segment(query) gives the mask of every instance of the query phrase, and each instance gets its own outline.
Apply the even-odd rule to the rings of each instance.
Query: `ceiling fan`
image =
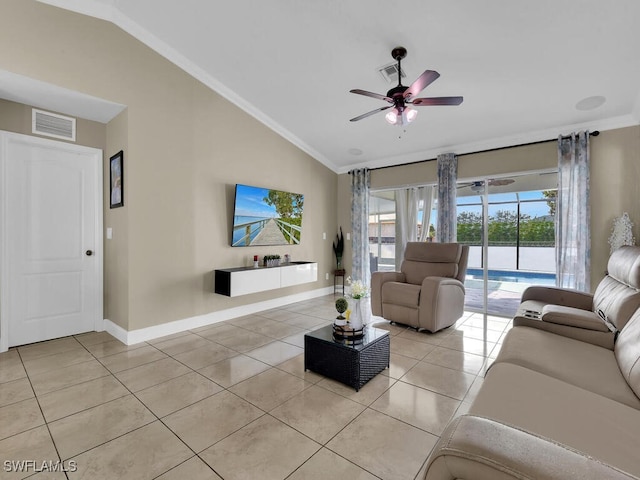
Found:
[[[410,106],[460,105],[463,100],[463,96],[441,97],[413,98],[440,76],[438,72],[431,70],[425,70],[409,87],[401,85],[401,60],[406,57],[407,51],[404,47],[395,47],[390,54],[398,63],[397,67],[398,75],[398,85],[388,91],[386,95],[378,94],[359,89],[350,90],[350,92],[386,101],[390,104],[350,119],[350,121],[354,122],[383,111],[391,109],[385,116],[388,123],[396,125],[404,125],[412,122],[417,115],[417,111]]]
[[[458,185],[457,187],[458,189],[463,188],[470,187],[471,191],[478,193],[482,193],[484,190],[484,181],[474,181],[467,183]],[[501,178],[499,179],[489,179],[487,183],[490,186],[504,186],[509,185],[515,182],[515,180],[511,178]]]

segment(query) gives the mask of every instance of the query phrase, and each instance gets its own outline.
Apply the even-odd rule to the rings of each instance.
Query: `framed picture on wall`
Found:
[[[124,206],[123,185],[123,151],[121,150],[110,158],[110,207],[111,209]]]

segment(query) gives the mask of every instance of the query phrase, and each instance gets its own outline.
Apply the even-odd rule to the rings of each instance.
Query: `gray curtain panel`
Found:
[[[456,216],[457,188],[457,156],[453,153],[438,155],[437,160],[438,184],[438,208],[436,238],[437,242],[443,243],[456,242],[457,238],[457,220]]]
[[[366,168],[356,169],[351,172],[352,188],[352,207],[351,211],[352,223],[352,253],[353,257],[351,274],[352,280],[361,280],[365,286],[370,286],[369,247],[369,238],[368,234],[369,214],[370,180],[370,171]]]
[[[417,237],[417,207],[418,203],[417,194],[417,188],[413,188],[399,189],[395,191],[396,209],[396,235],[395,256],[396,270],[399,271],[404,257],[405,246],[408,241],[416,241]]]
[[[422,228],[418,241],[424,242],[428,240],[429,234],[429,227],[432,208],[433,194],[434,186],[425,186],[418,189],[418,201],[422,200]]]
[[[556,224],[556,264],[557,286],[565,288],[570,288],[590,292],[590,257],[591,241],[590,237],[589,166],[589,132],[585,132],[573,133],[568,137],[558,137],[558,186]]]

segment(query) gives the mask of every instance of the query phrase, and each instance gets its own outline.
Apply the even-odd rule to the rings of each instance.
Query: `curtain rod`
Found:
[[[461,154],[456,156],[459,158],[464,156],[497,151],[513,148],[540,144],[552,142],[556,142],[559,140],[556,138],[552,139],[544,140],[539,141],[514,145],[483,150]],[[379,167],[375,167],[370,169],[371,171],[384,169],[388,168],[399,167],[429,162],[438,160],[436,157],[431,159],[421,160],[417,161]],[[596,137],[601,133],[597,131],[590,132],[588,135]],[[353,170],[351,170],[347,173],[352,174]],[[568,136],[562,136],[565,137],[570,137]]]

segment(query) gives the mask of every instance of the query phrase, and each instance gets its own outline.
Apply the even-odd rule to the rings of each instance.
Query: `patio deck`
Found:
[[[491,315],[512,318],[515,314],[520,303],[521,292],[516,292],[499,289],[495,290],[489,290],[488,294],[487,313]],[[471,311],[482,312],[484,307],[484,290],[480,288],[472,288],[466,287],[465,304],[465,310]]]

